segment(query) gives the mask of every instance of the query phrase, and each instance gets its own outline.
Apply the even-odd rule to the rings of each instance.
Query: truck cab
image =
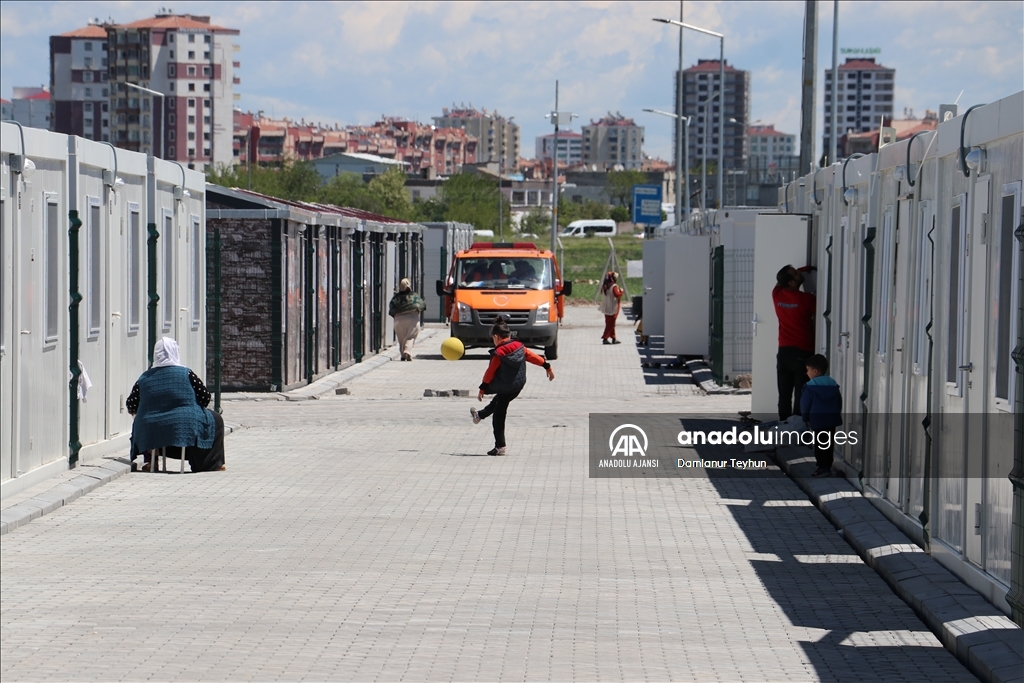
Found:
[[[471,248],[455,253],[447,278],[436,282],[438,296],[444,296],[446,317],[451,321],[451,335],[460,339],[467,348],[492,346],[490,329],[499,315],[505,315],[512,337],[531,347],[542,348],[547,359],[557,359],[558,327],[564,313],[564,298],[572,293],[572,282],[563,281],[555,255],[528,242],[500,243],[472,243]]]

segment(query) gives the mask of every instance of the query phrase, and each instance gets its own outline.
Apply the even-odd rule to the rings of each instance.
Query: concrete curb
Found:
[[[803,491],[857,552],[915,612],[958,660],[983,681],[995,683],[1024,683],[1024,631],[995,607],[927,554],[900,531],[846,479],[839,477],[815,479],[810,477],[815,465],[807,462],[805,449],[781,448],[773,455],[778,465]]]
[[[372,357],[367,360],[331,374],[303,387],[278,394],[287,401],[316,400],[327,394],[331,394],[343,384],[367,373],[386,363],[399,358],[399,347],[395,345],[389,349]],[[432,338],[438,331],[434,329],[421,329],[414,346],[418,346],[422,341]]]
[[[115,458],[100,460],[82,464],[77,470],[78,475],[71,479],[40,493],[29,499],[19,502],[0,511],[0,535],[4,535],[15,529],[71,503],[78,498],[113,480],[131,472],[131,467],[126,454]],[[237,426],[225,424],[225,438],[236,430]]]
[[[29,499],[11,506],[0,511],[0,535],[3,535],[37,518],[54,511],[106,483],[122,476],[130,471],[130,464],[119,460],[106,460],[96,464],[84,464],[79,469],[80,474],[67,482],[60,484]]]

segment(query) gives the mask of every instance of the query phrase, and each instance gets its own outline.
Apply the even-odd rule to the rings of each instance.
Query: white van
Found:
[[[586,237],[589,233],[599,237],[614,236],[618,233],[615,221],[611,219],[594,219],[590,220],[579,220],[571,222],[559,235],[561,237]]]

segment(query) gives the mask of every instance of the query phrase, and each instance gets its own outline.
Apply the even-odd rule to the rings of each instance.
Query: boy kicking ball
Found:
[[[474,425],[483,419],[493,415],[493,430],[496,446],[486,454],[493,456],[506,456],[505,426],[508,408],[511,401],[518,397],[526,382],[526,362],[543,367],[546,371],[549,381],[554,380],[554,372],[545,358],[527,349],[520,341],[510,339],[510,331],[504,316],[499,316],[491,330],[492,341],[495,347],[490,351],[491,358],[478,392],[478,401],[482,401],[485,394],[495,395],[488,405],[480,411],[472,407],[470,411]]]

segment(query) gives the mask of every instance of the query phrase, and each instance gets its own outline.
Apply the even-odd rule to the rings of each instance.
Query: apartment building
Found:
[[[432,117],[436,128],[453,129],[464,129],[468,135],[477,140],[475,156],[476,163],[498,163],[500,170],[516,168],[520,153],[520,127],[511,120],[515,117],[507,118],[494,111],[489,113],[487,109],[478,110],[470,105],[457,107],[453,105],[453,109],[443,108],[441,116]]]
[[[736,68],[725,61],[724,67],[725,83],[724,112],[720,110],[718,95],[720,84],[720,61],[716,59],[699,59],[697,65],[683,70],[683,116],[692,117],[688,129],[689,154],[687,163],[690,168],[699,167],[704,155],[705,140],[707,144],[706,156],[709,162],[717,162],[720,144],[724,144],[723,163],[727,170],[743,170],[747,151],[747,135],[750,106],[750,73]],[[724,133],[720,140],[720,125],[724,120]],[[673,123],[673,143],[675,143],[675,127]],[[675,84],[680,80],[676,74]],[[676,84],[673,91],[677,95]]]
[[[14,121],[24,126],[49,130],[52,124],[51,107],[51,93],[44,87],[13,87],[12,102],[3,100],[0,106],[0,119]]]
[[[838,67],[837,90],[837,108],[839,117],[838,134],[840,138],[848,133],[864,133],[881,127],[884,119],[891,119],[893,115],[893,101],[896,70],[877,63],[874,58],[849,58]],[[830,150],[832,118],[831,99],[833,82],[831,69],[826,69],[824,95],[824,125],[823,150]]]
[[[107,31],[100,23],[91,23],[84,27],[49,38],[51,73],[50,91],[51,129],[57,132],[99,141],[109,141],[109,105]]]
[[[569,130],[558,132],[558,159],[560,164],[565,164],[570,167],[577,166],[583,162],[583,138],[582,134]],[[535,139],[535,159],[548,161],[552,160],[552,152],[554,145],[554,133],[540,136]]]
[[[747,128],[749,151],[748,158],[758,167],[773,165],[779,166],[787,161],[789,157],[799,156],[795,135],[787,134],[776,130],[773,123],[765,125],[753,125]]]
[[[582,127],[582,163],[598,170],[612,170],[620,167],[624,169],[639,169],[643,162],[644,127],[636,125],[632,119],[626,118],[619,113],[613,114],[609,112],[607,116]]]

